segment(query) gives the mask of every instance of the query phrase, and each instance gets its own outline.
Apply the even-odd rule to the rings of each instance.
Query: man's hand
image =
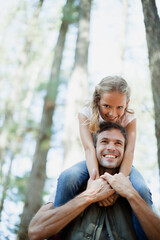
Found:
[[[101,178],[107,181],[113,189],[123,197],[124,197],[128,198],[132,193],[134,189],[131,182],[130,183],[129,177],[124,176],[122,173],[120,173],[113,175],[113,176],[107,173],[105,173],[105,174],[101,176]]]
[[[94,198],[94,202],[96,202],[106,199],[114,193],[115,193],[115,190],[111,189],[110,185],[106,182],[106,180],[102,178],[96,179],[97,172],[95,171],[97,170],[93,170],[93,171],[89,180],[88,181],[87,189],[86,189],[89,195],[90,195]]]
[[[102,206],[107,207],[113,205],[116,201],[119,196],[117,193],[115,193],[113,194],[106,199],[104,199],[104,200],[99,202],[99,206]]]

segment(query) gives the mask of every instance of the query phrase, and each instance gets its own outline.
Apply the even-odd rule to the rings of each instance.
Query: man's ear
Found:
[[[97,145],[97,135],[98,134],[94,133],[92,135],[94,145],[95,149]]]

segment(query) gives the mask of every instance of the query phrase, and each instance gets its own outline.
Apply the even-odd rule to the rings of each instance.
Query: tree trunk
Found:
[[[1,221],[1,215],[3,210],[5,198],[6,196],[7,190],[10,180],[10,176],[11,172],[12,164],[14,158],[12,155],[12,158],[11,158],[9,167],[8,172],[4,180],[3,188],[1,201],[0,202],[0,223]]]
[[[90,20],[91,0],[85,1],[87,0],[80,0],[79,16],[78,29],[78,35],[76,44],[75,61],[74,66],[69,83],[68,88],[68,93],[67,98],[65,118],[64,143],[64,168],[65,168],[80,160],[83,160],[82,155],[82,147],[80,141],[78,125],[78,112],[84,104],[84,100],[88,99],[88,73],[87,68],[88,56],[89,38]]]
[[[148,48],[149,63],[151,78],[154,106],[155,116],[155,130],[156,134],[158,151],[158,156],[159,172],[160,174],[160,21],[157,10],[155,2],[155,0],[141,0],[142,2],[144,18],[144,22],[146,31],[146,36]]]
[[[50,147],[51,130],[53,113],[55,108],[55,103],[59,82],[59,76],[60,68],[62,60],[62,57],[67,30],[68,30],[69,21],[64,15],[60,29],[59,35],[55,49],[54,56],[54,60],[52,66],[50,78],[48,86],[47,95],[46,94],[43,110],[39,131],[36,147],[36,150],[34,156],[32,169],[30,177],[28,182],[28,186],[26,196],[25,204],[22,215],[19,229],[18,240],[24,240],[29,238],[27,233],[29,222],[40,207],[42,203],[42,197],[44,185],[46,177],[46,166],[47,154]],[[69,3],[70,4],[74,2],[74,0],[68,0],[66,4],[66,9]]]

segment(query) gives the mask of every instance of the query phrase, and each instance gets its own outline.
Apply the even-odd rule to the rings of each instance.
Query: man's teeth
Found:
[[[117,156],[111,155],[106,154],[105,156],[104,154],[104,157],[111,158],[115,158]]]

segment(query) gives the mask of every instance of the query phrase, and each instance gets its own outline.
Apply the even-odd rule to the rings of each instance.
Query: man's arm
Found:
[[[153,240],[159,240],[160,238],[160,219],[152,210],[146,202],[145,202],[134,188],[131,183],[129,179],[129,177],[125,177],[122,173],[116,174],[113,176],[107,173],[105,173],[102,178],[107,180],[107,181],[115,191],[119,193],[121,196],[126,198],[130,204],[132,209],[136,215],[142,227],[148,238],[148,239]]]
[[[50,237],[51,236],[57,233],[62,229],[75,218],[91,204],[98,201],[102,200],[113,194],[115,191],[112,189],[110,187],[103,179],[99,179],[95,180],[96,174],[93,174],[89,180],[88,183],[87,189],[82,193],[62,206],[53,209],[53,203],[50,203],[41,207],[40,209],[34,217],[31,222],[29,226],[29,233],[28,233],[31,240],[39,240]]]

